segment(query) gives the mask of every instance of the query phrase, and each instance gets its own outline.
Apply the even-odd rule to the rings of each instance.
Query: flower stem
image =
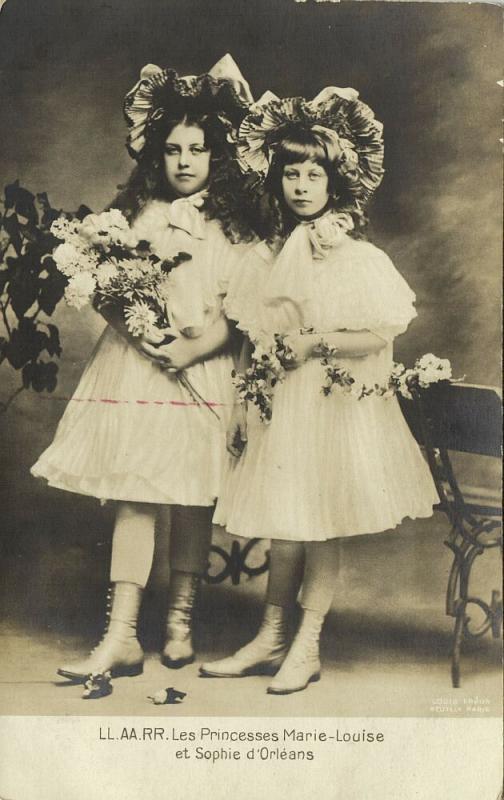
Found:
[[[9,323],[7,316],[7,307],[9,303],[9,298],[5,304],[1,301],[0,302],[0,308],[2,315],[5,327],[10,338],[11,335],[11,331]]]
[[[1,401],[0,404],[0,413],[5,413],[9,407],[16,398],[24,389],[24,385],[21,385],[5,402]]]
[[[188,379],[184,371],[177,374],[177,378],[182,386],[183,386],[190,395],[192,397],[193,401],[200,405],[207,407],[210,412],[219,420],[221,419],[218,414],[212,407],[197,391]]]

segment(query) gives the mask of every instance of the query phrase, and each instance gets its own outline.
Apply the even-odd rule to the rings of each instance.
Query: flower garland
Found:
[[[448,359],[442,359],[431,353],[426,354],[416,360],[413,368],[406,368],[402,363],[394,362],[390,375],[386,384],[375,384],[368,386],[362,383],[358,384],[349,371],[339,367],[338,362],[341,356],[335,348],[322,344],[317,349],[321,356],[320,361],[325,370],[326,379],[322,387],[322,392],[327,396],[336,388],[345,394],[350,394],[358,400],[374,395],[388,399],[398,394],[410,400],[418,390],[439,382],[452,380],[452,372],[451,365]]]
[[[394,363],[386,384],[374,384],[370,386],[357,382],[350,371],[340,367],[341,355],[337,350],[322,342],[315,350],[326,377],[320,391],[327,397],[336,392],[360,400],[370,396],[376,396],[388,399],[398,394],[411,400],[416,391],[437,383],[452,380],[452,369],[448,359],[442,359],[431,353],[426,354],[416,360],[413,368],[407,368],[401,363]],[[288,369],[294,367],[296,362],[296,353],[285,343],[285,336],[276,334],[268,343],[256,342],[251,365],[244,374],[233,372],[233,379],[239,403],[250,402],[258,408],[261,421],[267,424],[272,418],[274,388],[277,383],[284,380]]]
[[[249,402],[257,407],[261,421],[267,424],[271,421],[274,388],[277,383],[285,379],[286,371],[294,366],[296,358],[294,351],[285,343],[285,336],[276,333],[269,342],[255,342],[251,365],[244,373],[232,372],[233,382],[235,386],[238,402],[242,403]]]

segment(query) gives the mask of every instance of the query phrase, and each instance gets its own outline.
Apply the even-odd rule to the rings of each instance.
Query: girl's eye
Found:
[[[165,150],[165,154],[169,156],[176,155],[178,154],[178,150],[175,148],[166,147]]]
[[[295,172],[287,171],[284,173],[284,177],[290,180],[293,179],[294,179],[298,176],[297,175]]]
[[[191,148],[191,152],[196,155],[203,154],[208,152],[208,148],[207,148],[203,146],[195,146]]]
[[[309,174],[310,179],[313,180],[317,180],[323,178],[322,173],[317,172],[313,172]]]

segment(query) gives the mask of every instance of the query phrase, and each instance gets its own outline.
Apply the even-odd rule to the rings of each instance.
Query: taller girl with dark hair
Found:
[[[243,394],[250,401],[236,405],[228,444],[235,457],[217,504],[215,521],[235,535],[272,538],[267,601],[261,628],[255,639],[230,657],[202,666],[203,676],[239,677],[264,671],[276,674],[267,690],[278,695],[301,690],[320,676],[319,634],[331,604],[338,565],[338,538],[375,533],[397,526],[404,517],[430,517],[437,496],[429,470],[388,387],[394,337],[405,331],[414,314],[414,295],[384,252],[362,239],[364,205],[381,181],[383,153],[382,128],[354,90],[329,87],[310,103],[299,98],[258,103],[240,127],[241,155],[245,167],[265,177],[270,196],[270,231],[267,241],[253,248],[232,281],[226,301],[227,313],[250,338],[243,352],[243,369],[250,363],[250,350],[255,347],[256,372],[242,379]],[[274,387],[271,423],[265,427],[250,399],[257,399],[264,384],[264,364],[271,360],[271,342],[276,356],[290,369]],[[301,585],[302,619],[292,645],[288,637],[288,619]],[[344,389],[330,386],[339,377]]]
[[[243,117],[251,99],[248,87],[230,56],[225,56],[207,75],[186,77],[149,65],[124,102],[129,129],[128,149],[138,163],[128,182],[111,206],[123,210],[139,239],[148,241],[159,258],[169,258],[183,251],[192,257],[171,272],[166,299],[172,342],[132,336],[114,307],[104,310],[108,323],[73,397],[97,402],[70,402],[59,425],[55,439],[32,469],[34,475],[46,478],[51,486],[116,502],[117,511],[112,546],[111,580],[113,592],[108,631],[97,648],[82,662],[61,666],[58,673],[81,682],[89,673],[110,670],[115,675],[141,673],[144,656],[135,632],[142,594],[153,562],[155,518],[160,517],[161,534],[169,524],[171,572],[163,663],[177,668],[194,660],[191,632],[191,616],[197,588],[207,565],[214,503],[219,492],[229,406],[232,400],[231,365],[228,324],[221,311],[231,268],[242,250],[235,244],[253,238],[245,218],[243,183],[230,143],[234,127]],[[216,405],[218,413],[196,406],[175,375],[182,369],[202,397]]]

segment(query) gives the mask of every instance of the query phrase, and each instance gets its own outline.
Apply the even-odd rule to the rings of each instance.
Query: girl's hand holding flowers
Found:
[[[161,331],[154,331],[144,334],[140,345],[142,352],[158,363],[161,368],[169,372],[179,372],[194,364],[200,356],[200,349],[197,339],[188,338],[171,328],[166,328]],[[168,337],[173,337],[169,343],[161,343]]]
[[[240,457],[247,442],[247,412],[245,403],[236,403],[234,406],[229,426],[227,430],[226,439],[227,450],[235,457]]]
[[[288,334],[283,337],[283,341],[287,348],[287,358],[281,358],[282,366],[287,370],[296,368],[300,366],[313,355],[315,340],[314,334],[297,332]]]

